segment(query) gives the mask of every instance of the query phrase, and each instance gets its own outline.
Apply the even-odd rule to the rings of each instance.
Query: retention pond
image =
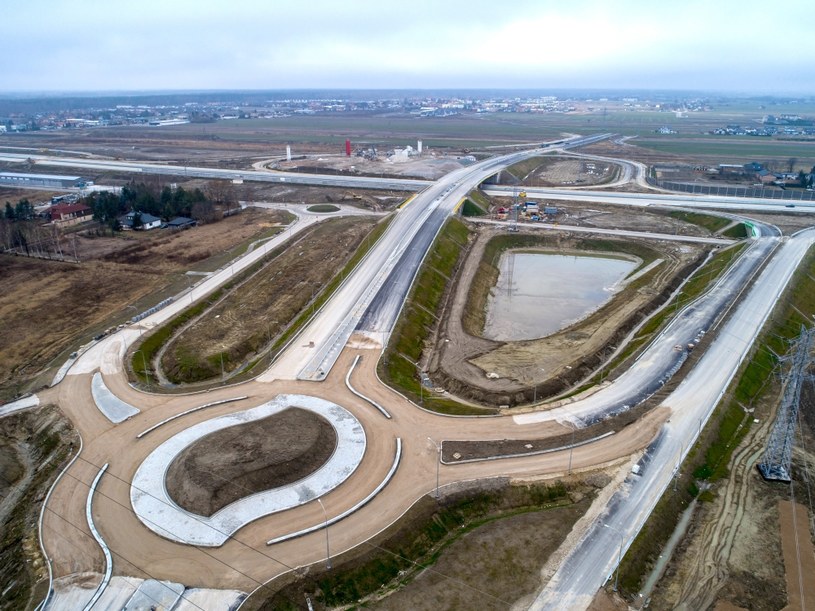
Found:
[[[542,252],[508,251],[501,256],[499,278],[488,300],[484,336],[497,341],[516,341],[544,337],[576,322],[599,308],[610,299],[620,284],[641,262],[633,257],[610,257],[595,255],[567,255]]]

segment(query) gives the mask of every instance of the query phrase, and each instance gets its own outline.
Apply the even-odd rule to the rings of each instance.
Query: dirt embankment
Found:
[[[773,424],[774,403],[781,388],[776,388],[767,399],[756,405],[753,415],[761,421],[754,425],[734,453],[728,466],[730,477],[715,483],[715,496],[705,496],[695,512],[688,532],[677,548],[652,596],[652,608],[710,608],[718,602],[727,602],[746,609],[774,611],[785,607],[787,599],[779,522],[778,500],[788,498],[790,489],[788,485],[768,483],[762,480],[756,468],[764,453],[768,436]]]
[[[166,480],[167,490],[171,498],[183,508],[200,515],[209,516],[240,498],[295,482],[311,474],[329,459],[337,444],[336,432],[329,422],[309,411],[296,408],[290,408],[278,414],[258,421],[232,427],[210,434],[184,450],[169,467]]]
[[[44,598],[46,588],[35,589],[36,584],[48,576],[39,545],[37,524],[42,502],[48,489],[70,454],[73,447],[78,447],[79,440],[70,423],[55,406],[45,406],[40,408],[14,414],[0,419],[0,581],[3,585],[0,595],[0,609],[27,609],[30,601]]]
[[[396,523],[370,541],[332,559],[333,569],[327,572],[315,566],[270,582],[246,602],[247,609],[319,609],[357,607],[384,609],[506,609],[522,597],[531,597],[540,586],[540,568],[566,538],[574,525],[588,509],[599,485],[583,482],[572,482],[567,489],[559,482],[552,484],[514,485],[505,477],[446,487],[440,500],[424,496]]]
[[[509,248],[512,242],[500,229],[482,229],[456,279],[446,317],[441,324],[440,341],[432,347],[427,360],[427,370],[435,384],[456,395],[483,404],[513,406],[561,393],[589,375],[611,355],[619,344],[637,324],[667,300],[680,283],[702,260],[704,253],[702,248],[606,239],[600,241],[559,232],[555,234],[522,233],[514,238],[523,247],[537,246],[556,251],[590,250],[615,251],[638,256],[647,262],[661,258],[663,262],[643,277],[627,286],[603,307],[582,321],[545,338],[513,342],[495,342],[479,336],[488,295],[498,276],[496,261],[491,260],[501,251],[489,246],[491,240],[503,240]],[[487,379],[487,373],[498,375]]]
[[[518,163],[499,173],[496,180],[497,184],[522,185],[529,187],[553,187],[578,185],[583,186],[594,186],[611,182],[619,174],[620,166],[607,161],[600,161],[561,156],[545,156],[532,158]]]

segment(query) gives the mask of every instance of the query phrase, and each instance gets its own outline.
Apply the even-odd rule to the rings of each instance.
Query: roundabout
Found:
[[[294,508],[314,500],[337,487],[352,475],[359,465],[365,452],[366,438],[362,425],[348,410],[334,403],[313,396],[282,394],[258,407],[205,421],[175,435],[157,447],[141,464],[133,478],[130,490],[130,499],[136,515],[143,524],[162,537],[184,544],[214,547],[222,545],[240,528],[264,516]],[[336,434],[336,445],[333,452],[323,464],[301,479],[241,498],[230,503],[207,516],[183,509],[168,493],[167,475],[177,457],[194,444],[207,442],[207,438],[223,430],[276,416],[294,408],[314,413],[329,423]]]

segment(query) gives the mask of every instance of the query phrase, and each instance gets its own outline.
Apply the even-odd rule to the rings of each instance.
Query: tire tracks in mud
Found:
[[[765,418],[762,423],[751,431],[734,454],[729,465],[731,476],[718,487],[716,501],[710,505],[707,514],[701,518],[705,522],[693,535],[693,541],[680,558],[677,577],[681,584],[672,606],[678,609],[688,610],[709,608],[714,605],[719,594],[726,584],[732,569],[731,558],[734,552],[740,530],[745,526],[744,520],[750,513],[748,509],[756,505],[756,495],[754,469],[764,450],[764,444],[773,422],[773,418]],[[749,537],[745,536],[745,544],[750,544]],[[670,593],[666,593],[669,600],[673,598]],[[746,413],[745,417],[753,417]]]

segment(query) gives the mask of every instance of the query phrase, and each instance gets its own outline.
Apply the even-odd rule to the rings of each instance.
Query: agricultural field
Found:
[[[60,364],[71,351],[105,329],[120,323],[150,306],[189,287],[197,279],[184,273],[191,270],[207,273],[244,251],[252,241],[273,235],[292,218],[285,212],[251,209],[213,224],[203,225],[184,231],[155,230],[151,232],[130,232],[118,235],[74,234],[80,263],[43,260],[20,256],[0,255],[0,280],[5,288],[0,293],[0,316],[4,322],[0,329],[0,388],[4,397],[11,397],[23,391],[32,379],[38,378],[38,384],[48,384],[51,380],[47,373]]]

